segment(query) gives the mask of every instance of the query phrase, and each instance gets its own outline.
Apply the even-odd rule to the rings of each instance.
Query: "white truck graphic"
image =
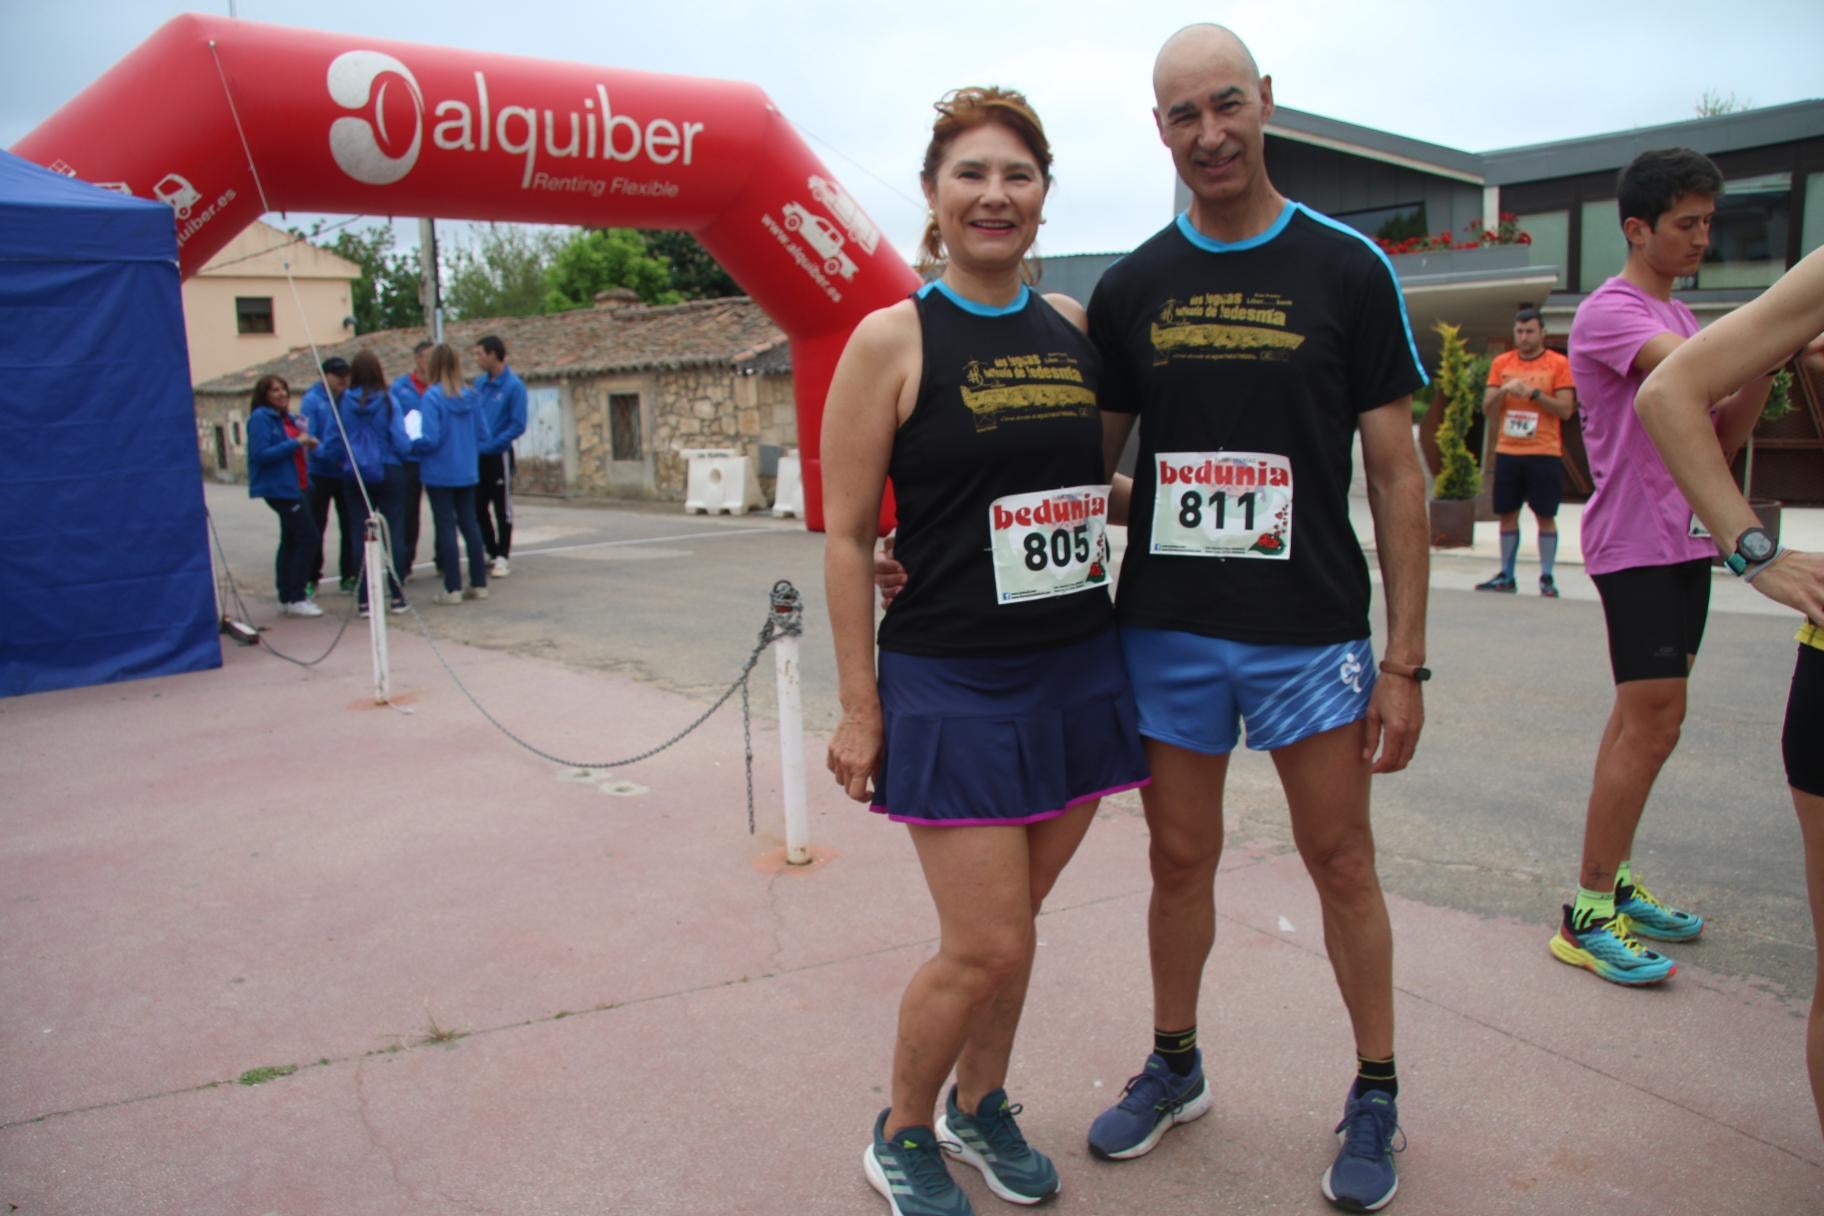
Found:
[[[813,198],[827,208],[844,227],[853,243],[869,254],[875,253],[879,239],[879,231],[852,197],[839,185],[818,175],[811,175],[808,180],[808,186]]]
[[[153,188],[153,196],[173,207],[178,221],[187,220],[193,207],[201,201],[201,195],[189,181],[181,175],[172,173],[165,175]]]
[[[800,203],[790,202],[782,207],[783,225],[789,231],[800,232],[823,260],[823,269],[826,274],[839,275],[845,279],[852,279],[859,269],[844,251],[845,238],[830,221],[810,211]]]

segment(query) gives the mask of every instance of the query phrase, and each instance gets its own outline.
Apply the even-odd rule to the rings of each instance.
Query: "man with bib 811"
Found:
[[[1187,212],[1106,272],[1089,305],[1089,332],[1104,360],[1105,449],[1111,468],[1138,417],[1140,444],[1116,607],[1154,782],[1144,792],[1153,885],[1148,924],[1154,1000],[1154,1049],[1117,1104],[1094,1121],[1088,1145],[1099,1158],[1122,1161],[1149,1152],[1168,1129],[1211,1109],[1196,1033],[1199,987],[1214,937],[1214,879],[1223,844],[1222,794],[1229,756],[1245,723],[1247,746],[1271,753],[1287,799],[1294,838],[1322,901],[1326,945],[1354,1031],[1358,1070],[1338,1129],[1345,1144],[1321,1182],[1326,1197],[1349,1210],[1378,1210],[1398,1186],[1391,1155],[1396,1129],[1391,929],[1375,870],[1369,811],[1370,773],[1399,771],[1410,761],[1421,726],[1428,549],[1424,488],[1411,431],[1410,394],[1426,382],[1389,261],[1362,235],[1279,195],[1268,178],[1262,152],[1273,92],[1244,45],[1224,27],[1197,24],[1172,35],[1155,61],[1156,125],[1193,199]],[[1388,605],[1387,657],[1378,664],[1370,641],[1368,569],[1347,512],[1353,441],[1359,431]]]
[[[1558,540],[1555,520],[1561,497],[1562,423],[1576,411],[1574,386],[1568,358],[1546,346],[1543,316],[1535,306],[1525,305],[1516,313],[1513,331],[1516,347],[1496,357],[1491,363],[1482,409],[1497,433],[1493,506],[1498,517],[1502,568],[1496,576],[1478,585],[1476,590],[1515,593],[1521,506],[1530,506],[1538,524],[1540,565],[1539,594],[1550,599],[1559,597],[1553,572]]]

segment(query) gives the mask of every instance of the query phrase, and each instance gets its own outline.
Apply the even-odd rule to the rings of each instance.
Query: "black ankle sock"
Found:
[[[1397,1098],[1398,1084],[1394,1057],[1390,1056],[1383,1060],[1372,1060],[1358,1055],[1358,1073],[1353,1090],[1354,1096],[1359,1097],[1369,1090],[1379,1090]]]
[[[1194,1023],[1186,1029],[1171,1031],[1155,1029],[1155,1052],[1160,1055],[1175,1075],[1188,1076],[1196,1063],[1197,1028]]]

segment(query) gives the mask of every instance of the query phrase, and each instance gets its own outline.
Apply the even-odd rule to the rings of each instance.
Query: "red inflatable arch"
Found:
[[[830,376],[849,332],[865,313],[904,296],[919,280],[761,90],[753,85],[412,45],[187,14],[171,21],[12,149],[26,159],[122,192],[163,199],[175,209],[182,274],[192,274],[264,209],[287,210],[689,230],[790,336],[809,528],[822,530],[819,422]]]

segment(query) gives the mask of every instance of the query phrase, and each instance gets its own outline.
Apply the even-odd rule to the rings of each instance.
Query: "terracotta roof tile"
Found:
[[[786,336],[751,298],[734,297],[655,307],[631,306],[584,309],[542,316],[482,319],[447,323],[446,338],[463,357],[465,373],[475,372],[469,355],[475,341],[487,334],[496,334],[507,344],[509,365],[527,382],[617,372],[744,364],[760,360],[766,372],[791,370]],[[360,349],[370,349],[380,358],[389,380],[412,367],[412,348],[427,335],[423,330],[412,328],[373,332],[317,348],[322,359],[335,355],[350,359]],[[196,386],[197,393],[213,394],[248,393],[259,376],[276,372],[295,384],[313,379],[317,373],[307,347],[277,359],[232,372]]]

